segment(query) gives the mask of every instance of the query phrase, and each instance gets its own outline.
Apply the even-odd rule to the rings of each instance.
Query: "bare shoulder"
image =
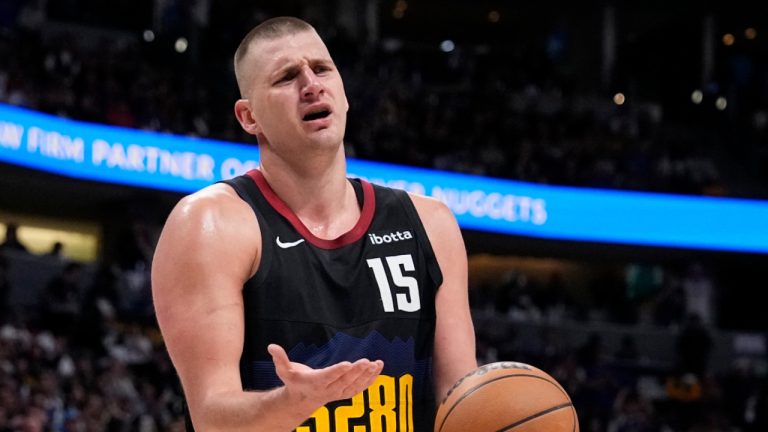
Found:
[[[229,219],[234,219],[247,216],[250,209],[246,203],[238,197],[237,193],[230,187],[224,184],[214,184],[182,198],[174,208],[169,217],[167,224],[174,224],[177,220],[185,222],[206,221],[210,222],[210,218],[223,219],[222,221]]]
[[[431,197],[410,193],[408,193],[426,230],[431,240],[435,240],[433,236],[443,234],[447,231],[459,230],[455,217],[449,208],[443,202]]]
[[[254,212],[237,194],[232,188],[224,184],[215,184],[185,197],[180,200],[171,212],[166,222],[157,245],[153,265],[153,272],[161,276],[171,273],[176,277],[198,273],[226,270],[240,279],[248,279],[258,262],[260,245],[260,232]]]
[[[466,253],[462,235],[455,217],[449,207],[439,200],[421,195],[409,194],[423,225],[439,264],[444,273],[466,267]]]
[[[231,237],[235,240],[257,240],[253,236],[258,236],[258,224],[252,209],[237,194],[232,188],[224,184],[215,184],[182,198],[173,209],[166,222],[163,232],[170,235],[178,231],[185,234],[185,238],[192,241],[197,240],[205,241],[224,240]]]

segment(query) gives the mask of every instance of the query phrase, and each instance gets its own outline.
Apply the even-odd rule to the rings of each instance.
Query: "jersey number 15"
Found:
[[[407,254],[403,255],[391,256],[383,258],[375,258],[367,260],[367,264],[373,271],[381,296],[383,307],[385,312],[395,312],[395,302],[398,310],[406,312],[414,312],[420,310],[420,305],[419,290],[417,281],[413,276],[404,276],[403,271],[410,272],[415,271],[415,268],[412,255]],[[386,269],[383,263],[385,259],[392,281],[396,287],[408,289],[407,294],[402,292],[396,292],[393,300],[392,291]]]

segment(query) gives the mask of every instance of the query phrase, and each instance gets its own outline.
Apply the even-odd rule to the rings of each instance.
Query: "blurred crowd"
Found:
[[[56,334],[55,329],[33,329],[9,325],[0,326],[0,431],[38,431],[183,431],[183,402],[175,373],[156,330],[113,322],[101,341],[85,345],[71,334],[67,335]]]
[[[341,28],[319,25],[342,72],[351,106],[346,143],[350,156],[543,183],[710,195],[768,196],[764,187],[768,157],[768,86],[760,74],[752,73],[750,87],[733,89],[727,111],[719,112],[708,98],[715,97],[704,88],[706,106],[689,103],[684,116],[670,110],[661,101],[631,94],[616,96],[600,86],[579,83],[558,54],[542,50],[538,45],[516,41],[505,50],[474,45],[457,45],[448,51],[395,39],[385,39],[375,44],[354,39]],[[253,143],[253,138],[243,134],[232,113],[232,102],[238,97],[231,68],[231,57],[221,46],[236,46],[235,31],[212,21],[192,32],[198,44],[181,54],[173,51],[170,38],[160,33],[141,36],[141,32],[84,34],[53,30],[32,13],[20,8],[17,20],[0,32],[0,101],[72,118],[127,127]],[[753,71],[766,65],[752,64]]]
[[[522,322],[476,315],[479,362],[484,363],[512,358],[522,362],[535,365],[547,371],[561,383],[571,397],[579,416],[581,431],[652,432],[700,431],[715,432],[762,431],[768,427],[768,380],[760,363],[747,359],[737,359],[727,369],[715,370],[708,366],[707,358],[713,342],[709,333],[695,318],[684,325],[675,337],[674,362],[666,365],[655,360],[657,353],[639,349],[631,332],[622,335],[620,344],[610,351],[604,342],[605,329],[596,331],[580,342],[554,343],[549,340],[546,326],[536,329],[527,328]]]
[[[541,183],[711,195],[768,197],[768,114],[764,94],[738,112],[696,108],[687,120],[671,120],[660,101],[646,100],[616,104],[611,93],[577,85],[553,57],[518,49],[499,54],[460,45],[448,53],[391,40],[374,45],[358,42],[340,30],[320,27],[343,74],[351,106],[345,145],[350,156]],[[738,358],[728,369],[715,371],[708,362],[722,310],[718,280],[693,263],[678,267],[627,264],[620,279],[596,280],[592,299],[573,299],[556,275],[550,285],[534,287],[521,272],[512,272],[492,286],[472,286],[472,305],[477,324],[479,361],[514,360],[535,364],[558,378],[572,396],[585,431],[634,432],[657,431],[768,431],[768,382],[761,364]],[[8,242],[0,248],[0,431],[140,431],[183,430],[183,394],[154,322],[148,283],[153,244],[137,237],[130,256],[99,264],[62,263],[60,272],[39,290],[40,300],[24,311],[9,303],[9,292],[30,287],[10,287],[8,256],[27,252]],[[81,39],[47,25],[32,2],[14,1],[19,6],[0,20],[0,101],[74,119],[126,127],[251,143],[232,116],[232,102],[237,96],[228,55],[203,49],[185,55],[160,48],[163,35],[126,38],[124,33],[96,32]],[[594,322],[627,329],[650,325],[675,333],[674,362],[660,363],[634,345],[630,334],[614,352],[606,352],[599,333],[565,344],[548,341],[546,330]],[[226,31],[211,24],[199,37]]]
[[[510,359],[533,364],[552,374],[568,391],[580,417],[582,430],[615,432],[764,431],[768,425],[768,383],[765,355],[743,353],[715,362],[715,351],[722,348],[720,293],[716,279],[697,263],[681,266],[628,264],[617,278],[596,279],[593,287],[601,287],[588,298],[579,298],[556,272],[546,284],[535,283],[524,270],[513,269],[494,283],[470,286],[470,299],[477,335],[477,357],[480,364]],[[161,339],[152,310],[149,274],[152,246],[137,230],[134,244],[126,244],[126,250],[135,250],[110,264],[61,261],[49,255],[34,256],[40,268],[54,261],[57,269],[42,287],[15,287],[10,276],[14,263],[30,254],[18,240],[0,244],[0,338],[0,431],[45,431],[68,432],[95,431],[184,431],[183,397],[179,382]],[[35,303],[22,305],[8,301],[8,292],[39,291]],[[761,329],[751,329],[759,336]]]
[[[623,268],[623,278],[600,278],[589,287],[593,298],[585,299],[569,294],[568,282],[555,272],[547,283],[535,283],[524,271],[513,270],[492,285],[473,286],[470,292],[478,344],[478,359],[481,364],[510,359],[536,365],[551,373],[570,394],[579,415],[581,430],[617,432],[686,431],[761,431],[768,427],[768,380],[765,351],[768,333],[756,327],[754,343],[762,349],[762,354],[733,351],[734,340],[723,337],[719,314],[726,310],[716,279],[705,271],[700,263],[693,262],[683,265],[629,264]]]
[[[141,229],[135,229],[133,241],[124,243],[126,253],[111,262],[83,263],[48,254],[35,255],[11,233],[0,246],[0,431],[72,431],[184,431],[183,399],[179,381],[168,356],[154,318],[150,288],[149,267],[154,244],[147,245]],[[14,269],[27,263],[24,269],[35,268],[40,273],[48,275],[41,286],[17,286],[27,280]],[[13,233],[15,227],[9,224],[8,231]]]

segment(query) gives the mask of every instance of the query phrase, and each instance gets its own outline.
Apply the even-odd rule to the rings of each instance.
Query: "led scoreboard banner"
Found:
[[[768,253],[768,201],[676,195],[542,185],[359,160],[349,158],[348,169],[351,176],[433,197],[442,201],[452,210],[463,228],[499,233],[553,239],[699,249]],[[222,179],[230,178],[258,166],[259,152],[256,146],[158,133],[74,121],[0,104],[0,161],[81,179],[189,193]]]

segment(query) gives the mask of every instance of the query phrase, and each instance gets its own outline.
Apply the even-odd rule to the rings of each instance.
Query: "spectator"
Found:
[[[63,253],[64,244],[60,241],[56,241],[52,246],[48,253],[46,254],[47,256],[55,259],[60,260],[64,258]]]
[[[768,430],[768,375],[764,375],[761,380],[760,378],[758,391],[754,400],[754,407],[752,413],[754,416],[751,420],[751,427],[748,431],[763,431]]]
[[[60,335],[71,335],[77,318],[80,312],[80,286],[83,269],[82,263],[69,263],[63,269],[61,273],[53,278],[48,284],[45,291],[44,304],[44,314],[43,318],[44,328],[50,329]]]
[[[698,263],[692,263],[689,267],[683,281],[683,287],[685,294],[685,302],[687,315],[697,315],[702,324],[706,326],[712,326],[716,324],[715,301],[715,286],[711,277],[707,275],[702,264]]]
[[[8,276],[8,264],[6,258],[2,255],[0,255],[0,326],[10,321],[10,313],[11,315],[10,305],[11,285]]]
[[[608,423],[607,432],[652,432],[658,430],[653,421],[653,408],[651,404],[645,400],[634,390],[623,390],[617,397],[614,409],[615,413],[613,419]]]
[[[18,226],[14,223],[8,223],[6,226],[5,240],[0,245],[0,250],[13,250],[17,251],[28,252],[27,247],[19,240],[17,232],[18,232]]]
[[[119,297],[116,286],[118,274],[116,269],[107,263],[100,263],[97,268],[93,277],[85,291],[83,297],[81,313],[79,320],[79,329],[75,334],[74,342],[78,345],[96,350],[98,354],[103,354],[104,347],[103,343],[109,324],[117,321],[117,305],[119,301]]]
[[[639,352],[636,345],[635,338],[630,334],[624,334],[621,339],[620,346],[616,351],[614,355],[614,360],[625,365],[635,364],[640,360]]]
[[[695,314],[689,315],[680,332],[677,339],[677,368],[680,374],[690,373],[699,379],[703,378],[707,375],[709,359],[713,344],[712,337],[708,328],[704,326],[700,317]]]

